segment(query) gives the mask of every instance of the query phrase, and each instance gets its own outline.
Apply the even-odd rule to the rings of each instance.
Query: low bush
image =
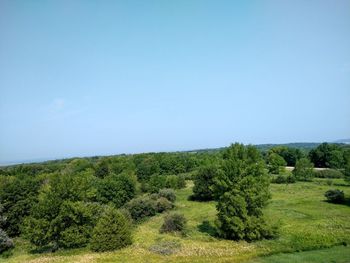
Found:
[[[282,184],[287,183],[285,184],[291,183],[295,183],[296,181],[294,176],[292,175],[279,175],[275,177],[272,177],[274,178],[270,181],[273,183],[280,184]]]
[[[104,213],[98,221],[97,224],[93,230],[92,238],[90,244],[93,251],[101,252],[104,251],[109,251],[122,248],[127,246],[132,243],[131,234],[131,224],[123,214],[119,211],[109,206]]]
[[[164,197],[160,197],[160,198],[156,200],[156,208],[157,212],[161,213],[168,210],[172,209],[174,207],[173,203],[169,201],[169,200]]]
[[[326,197],[328,202],[335,203],[343,203],[345,200],[344,192],[340,190],[336,189],[332,190],[328,190],[325,194],[325,198]]]
[[[142,219],[147,217],[154,216],[155,215],[157,211],[156,206],[156,201],[152,199],[148,196],[144,196],[142,197],[134,198],[127,203],[125,207],[129,212],[134,221],[138,221],[142,220]]]
[[[343,177],[343,173],[341,171],[333,169],[326,169],[322,170],[318,170],[314,171],[314,176],[318,178],[341,178]]]
[[[158,194],[160,196],[158,197],[163,197],[167,199],[171,202],[175,202],[176,198],[176,195],[174,190],[173,189],[169,189],[165,188],[166,189],[161,189]]]
[[[172,214],[168,214],[165,216],[163,224],[160,229],[160,233],[171,232],[184,232],[186,225],[186,220],[183,214],[177,213],[170,213]]]

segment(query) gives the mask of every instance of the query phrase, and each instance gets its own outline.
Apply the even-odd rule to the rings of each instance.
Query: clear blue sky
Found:
[[[350,1],[219,1],[189,0],[167,1],[32,1],[0,0],[0,163],[19,160],[156,151],[169,151],[224,146],[236,141],[247,143],[271,143],[336,140],[350,137]]]

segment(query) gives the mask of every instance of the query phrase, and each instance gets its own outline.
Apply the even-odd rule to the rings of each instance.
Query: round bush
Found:
[[[183,214],[177,213],[172,213],[165,216],[163,224],[161,227],[160,231],[161,233],[170,232],[182,232],[185,230],[186,224],[186,220]]]
[[[173,204],[172,202],[171,202],[167,199],[163,197],[160,197],[160,198],[156,200],[156,208],[157,212],[161,213],[167,210],[168,210],[172,209],[174,205]]]
[[[325,197],[326,197],[328,202],[335,203],[343,203],[345,200],[344,192],[340,190],[336,189],[334,190],[329,190],[325,193]]]
[[[122,213],[112,207],[108,207],[105,212],[98,221],[94,229],[90,245],[92,250],[100,252],[105,251],[109,251],[122,248],[131,244],[132,243],[131,234],[131,224]]]
[[[139,197],[131,200],[127,203],[125,207],[129,212],[134,221],[138,221],[146,217],[154,216],[156,213],[156,201],[147,196],[145,197]]]
[[[163,197],[167,199],[171,202],[175,202],[176,198],[176,195],[174,190],[173,189],[169,189],[165,188],[166,189],[161,189],[158,194],[159,194],[159,197]]]

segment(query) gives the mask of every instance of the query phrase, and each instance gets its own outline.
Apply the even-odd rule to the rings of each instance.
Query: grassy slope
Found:
[[[266,214],[269,222],[275,224],[280,223],[280,237],[275,240],[266,240],[253,243],[219,240],[209,235],[210,226],[205,228],[207,232],[200,231],[199,226],[207,219],[212,226],[216,214],[214,202],[205,203],[188,201],[188,197],[191,193],[191,184],[185,189],[177,191],[177,210],[185,214],[188,221],[188,234],[184,237],[168,234],[159,234],[159,229],[164,215],[159,215],[148,220],[135,228],[134,243],[131,247],[119,251],[108,253],[92,253],[88,249],[61,251],[54,254],[29,254],[25,243],[19,244],[15,250],[13,256],[6,260],[0,260],[8,262],[118,262],[238,262],[253,260],[253,262],[291,262],[295,259],[300,263],[312,257],[321,258],[323,254],[327,255],[338,262],[345,262],[336,258],[349,258],[350,249],[346,247],[332,248],[333,253],[317,251],[289,254],[277,254],[326,248],[338,245],[344,242],[350,243],[350,207],[345,205],[337,205],[324,202],[323,193],[330,188],[338,188],[343,190],[349,197],[350,193],[350,187],[342,185],[338,186],[329,186],[325,184],[325,180],[320,180],[310,183],[299,183],[291,185],[271,185],[273,198],[266,210]],[[149,250],[152,245],[163,246],[170,243],[177,247],[168,249],[174,253],[168,256],[163,256]],[[334,183],[342,183],[339,179]],[[256,259],[262,256],[269,256],[262,258]]]

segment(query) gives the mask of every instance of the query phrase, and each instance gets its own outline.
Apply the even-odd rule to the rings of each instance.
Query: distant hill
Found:
[[[334,141],[334,143],[335,143],[350,144],[350,139],[341,139]]]

